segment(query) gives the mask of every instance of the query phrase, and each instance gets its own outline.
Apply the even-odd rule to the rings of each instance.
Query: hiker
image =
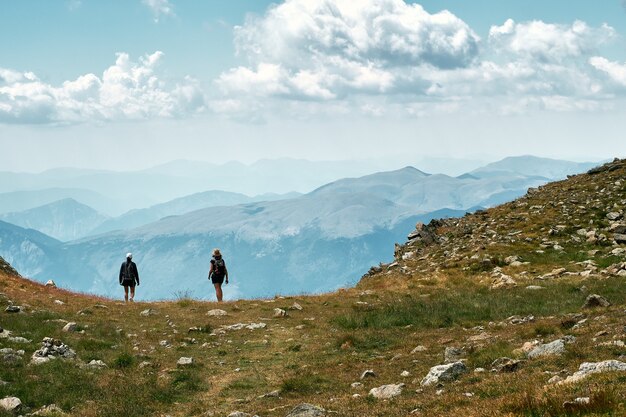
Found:
[[[209,272],[209,277],[214,285],[218,302],[221,302],[223,297],[222,289],[221,287],[225,278],[225,283],[228,284],[229,280],[228,275],[228,271],[219,249],[213,249],[213,254],[212,258],[210,262],[211,264]]]
[[[135,290],[135,286],[140,284],[139,280],[139,276],[136,264],[132,260],[132,253],[128,253],[126,256],[126,261],[122,263],[120,270],[119,277],[119,281],[120,285],[124,286],[124,291],[125,293],[124,298],[125,302],[129,302],[129,287],[130,289],[130,302],[134,302]]]

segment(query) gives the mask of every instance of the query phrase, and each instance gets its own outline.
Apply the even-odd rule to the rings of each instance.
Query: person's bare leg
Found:
[[[125,293],[124,298],[125,302],[128,302],[128,286],[126,285],[124,285],[124,291]]]
[[[217,283],[214,284],[214,285],[218,302],[221,302],[223,297],[222,288],[221,289],[221,284]]]
[[[130,289],[130,301],[133,302],[134,302],[135,291],[135,287],[133,286],[131,286]]]

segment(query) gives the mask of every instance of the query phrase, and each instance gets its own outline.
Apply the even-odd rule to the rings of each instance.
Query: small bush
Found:
[[[135,358],[130,354],[126,352],[122,353],[114,360],[113,365],[115,368],[122,369],[131,367],[135,362]]]

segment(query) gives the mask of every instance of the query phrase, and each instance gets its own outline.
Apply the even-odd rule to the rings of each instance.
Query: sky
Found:
[[[120,170],[140,169],[177,159],[254,162],[259,159],[286,157],[314,160],[386,160],[390,167],[414,164],[425,158],[458,158],[488,161],[511,155],[529,154],[582,161],[626,156],[626,2],[619,0],[424,0],[416,3],[399,0],[289,0],[281,3],[262,0],[194,1],[159,0],[25,0],[0,4],[0,170],[36,172],[63,166]]]

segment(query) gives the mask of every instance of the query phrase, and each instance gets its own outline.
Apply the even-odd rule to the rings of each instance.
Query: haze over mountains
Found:
[[[0,254],[24,274],[40,280],[55,279],[60,286],[107,295],[117,295],[117,271],[126,251],[134,252],[143,279],[140,296],[150,298],[172,298],[177,291],[191,290],[199,298],[209,295],[206,276],[211,248],[220,246],[225,254],[234,282],[225,294],[228,298],[270,296],[275,294],[327,291],[356,282],[371,265],[393,257],[388,248],[401,241],[417,220],[426,222],[435,217],[460,216],[468,210],[495,205],[522,195],[528,189],[571,174],[586,171],[597,163],[576,163],[532,157],[514,157],[490,164],[458,177],[437,174],[431,175],[411,167],[353,178],[336,179],[304,195],[297,194],[248,196],[230,191],[204,191],[146,208],[138,208],[117,217],[108,218],[74,200],[64,200],[18,213],[4,214],[2,218],[15,224],[37,229],[59,240],[6,223],[0,222]],[[192,164],[187,172],[178,162],[139,173],[93,173],[86,176],[95,180],[96,193],[117,182],[129,184],[134,180],[169,178],[161,184],[161,195],[180,193],[170,187],[211,182],[203,177],[215,174],[210,165]],[[278,174],[284,167],[294,170],[298,163],[281,159],[275,167],[268,160],[254,165],[246,174],[259,183],[263,181],[283,182],[277,189],[296,182],[313,184],[312,168],[303,175],[288,170]],[[55,172],[55,177],[66,185],[88,184],[86,178]],[[44,185],[29,178],[30,186]],[[105,196],[114,200],[122,194]],[[328,171],[321,179],[333,175]]]

